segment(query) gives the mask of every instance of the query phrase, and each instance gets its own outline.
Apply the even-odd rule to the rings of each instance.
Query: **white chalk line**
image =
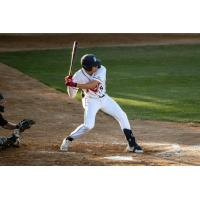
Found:
[[[161,152],[156,153],[155,155],[162,156],[166,157],[179,156],[181,152],[181,147],[177,144],[171,144],[169,147],[169,149]]]
[[[183,151],[196,151],[194,152],[199,151],[200,153],[200,145],[188,145],[190,146],[185,146],[183,147]]]

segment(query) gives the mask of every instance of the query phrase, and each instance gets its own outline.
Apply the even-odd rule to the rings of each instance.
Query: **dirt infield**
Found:
[[[1,63],[0,66],[0,90],[7,99],[6,111],[4,116],[11,121],[16,122],[24,118],[31,118],[36,121],[36,125],[31,129],[24,133],[22,144],[20,148],[12,148],[0,151],[0,165],[200,165],[200,138],[199,136],[200,128],[199,124],[187,124],[166,122],[146,121],[135,120],[131,122],[137,138],[144,149],[144,154],[138,155],[125,152],[126,142],[124,135],[121,132],[118,124],[110,117],[102,113],[98,113],[96,123],[96,127],[89,133],[76,140],[71,147],[69,152],[63,153],[58,150],[63,138],[67,135],[83,121],[83,110],[80,102],[69,99],[67,95],[51,88],[12,68]],[[0,51],[9,51],[39,49],[58,48],[70,47],[74,39],[78,40],[82,46],[113,45],[136,45],[176,43],[191,44],[200,43],[200,34],[52,34],[0,34]],[[11,132],[0,128],[0,135],[7,135]]]
[[[65,153],[59,151],[59,147],[63,138],[68,134],[83,121],[83,111],[80,102],[69,99],[67,95],[56,90],[52,89],[22,73],[4,64],[0,64],[0,85],[1,91],[7,99],[6,111],[4,116],[11,121],[16,122],[24,118],[31,118],[35,120],[37,124],[31,129],[24,133],[22,144],[20,148],[12,148],[0,151],[0,165],[200,165],[200,139],[199,134],[200,128],[198,124],[187,124],[166,122],[146,121],[135,120],[130,122],[134,128],[135,134],[144,149],[144,154],[138,155],[125,152],[126,142],[125,138],[121,132],[118,124],[112,118],[100,113],[97,116],[96,126],[91,132],[76,140],[70,148],[70,151]],[[8,135],[10,132],[6,130],[0,129],[0,135]]]

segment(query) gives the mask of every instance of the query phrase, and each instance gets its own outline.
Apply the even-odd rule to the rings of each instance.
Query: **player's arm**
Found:
[[[78,91],[78,88],[68,87],[67,88],[67,92],[70,98],[75,98]]]
[[[78,88],[74,87],[67,87],[67,92],[70,98],[75,98],[78,91]],[[73,77],[71,76],[66,76],[65,79],[65,85],[66,83],[66,86],[68,81],[77,80],[78,78],[76,72]]]
[[[87,90],[92,89],[93,89],[97,87],[99,83],[97,80],[93,80],[85,84],[79,84],[78,82],[76,87],[80,88],[81,89],[89,89]]]
[[[5,119],[1,116],[3,115],[0,115],[0,126],[4,128],[4,129],[8,129],[11,130],[15,129],[17,125],[13,123],[9,122]]]
[[[6,129],[12,130],[17,128],[17,125],[13,123],[9,122],[8,122],[2,127]]]
[[[71,76],[67,76],[66,78],[65,76],[65,83],[68,87],[68,90],[69,92],[78,88],[83,89],[93,89],[97,87],[99,83],[99,81],[97,80],[93,80],[89,82],[84,84],[74,82],[76,81],[74,80],[73,80]],[[73,89],[70,89],[71,88]]]

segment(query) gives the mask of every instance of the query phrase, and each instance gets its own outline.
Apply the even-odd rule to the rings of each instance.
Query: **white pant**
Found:
[[[110,115],[115,118],[118,122],[122,130],[125,129],[130,129],[130,125],[126,114],[120,107],[112,98],[107,95],[106,95],[102,98],[92,98],[86,97],[82,99],[83,106],[85,110],[84,115],[84,124],[82,124],[73,131],[69,136],[75,139],[79,137],[81,135],[87,132],[93,128],[95,124],[95,120],[97,112],[100,110]]]

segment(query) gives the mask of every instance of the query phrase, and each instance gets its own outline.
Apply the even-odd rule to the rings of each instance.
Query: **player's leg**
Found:
[[[126,114],[121,108],[118,103],[114,101],[111,97],[107,96],[106,96],[104,100],[102,101],[102,105],[101,110],[106,113],[110,115],[115,118],[118,122],[122,130],[125,129],[131,129],[129,121]]]
[[[90,98],[86,98],[84,102],[84,123],[82,124],[73,131],[70,135],[71,138],[75,139],[79,137],[83,134],[87,132],[93,128],[95,124],[96,115],[100,108],[100,106],[99,102],[95,99]]]
[[[84,106],[85,109],[84,114],[84,123],[79,126],[72,132],[71,133],[68,137],[64,139],[62,144],[60,148],[63,151],[67,151],[70,144],[73,140],[78,138],[82,135],[86,133],[92,129],[94,127],[95,123],[96,115],[99,109],[100,109],[100,105],[96,99],[85,99]]]
[[[102,104],[103,104],[101,110],[106,113],[110,115],[116,119],[120,125],[121,128],[128,142],[128,150],[131,151],[138,152],[142,152],[142,151],[141,147],[137,144],[136,140],[132,132],[129,121],[126,114],[121,108],[111,97],[107,96],[106,95],[105,99]]]

